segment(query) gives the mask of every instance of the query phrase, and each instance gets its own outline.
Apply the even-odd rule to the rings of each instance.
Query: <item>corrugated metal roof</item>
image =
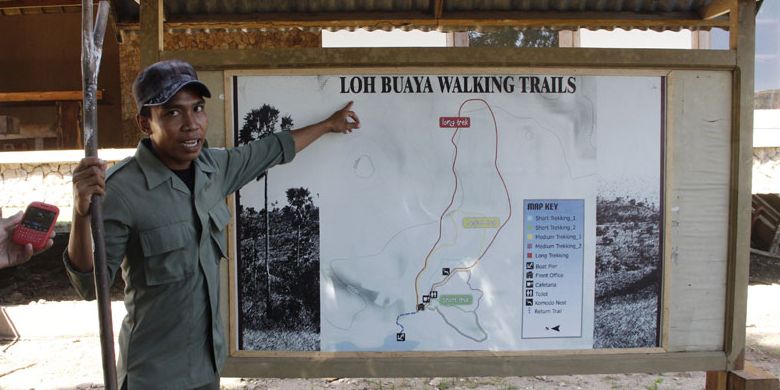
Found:
[[[595,29],[632,28],[662,30],[678,30],[682,28],[707,29],[714,27],[728,27],[727,17],[717,15],[737,1],[729,0],[292,0],[288,1],[270,0],[164,0],[166,27],[174,29],[226,28],[275,29],[301,28],[310,30],[327,29],[331,30],[364,28],[369,30],[397,28],[431,30],[480,30],[496,28],[533,28],[546,27],[556,29],[581,27]],[[0,0],[0,9],[5,13],[43,12],[54,5],[77,4],[80,0]],[[139,13],[138,0],[112,0],[113,15],[120,29],[137,28]]]
[[[252,1],[247,0],[166,0],[164,4],[166,22],[170,28],[227,28],[234,27],[267,29],[280,28],[329,29],[354,28],[379,29],[399,28],[408,29],[469,30],[511,27],[515,28],[534,27],[567,28],[617,28],[664,29],[728,27],[727,18],[702,19],[712,4],[731,4],[726,0],[335,0]],[[115,0],[114,3],[118,24],[128,26],[138,22],[139,7],[135,0]]]
[[[432,0],[303,0],[277,1],[221,0],[165,0],[165,7],[170,16],[206,14],[298,13],[385,12],[414,11],[424,13],[430,12],[440,1]],[[445,13],[452,11],[481,12],[499,11],[546,12],[622,12],[645,13],[695,12],[711,4],[714,0],[446,0],[440,2]],[[138,3],[134,0],[117,0],[112,2],[122,9],[121,18],[137,19]]]

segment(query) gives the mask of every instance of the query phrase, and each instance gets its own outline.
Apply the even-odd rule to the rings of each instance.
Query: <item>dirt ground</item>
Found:
[[[0,306],[9,313],[42,313],[50,319],[47,323],[26,325],[18,331],[22,336],[14,341],[0,341],[0,389],[102,389],[102,372],[99,342],[96,329],[68,325],[69,318],[97,318],[94,302],[79,301],[68,284],[58,255],[34,259],[23,266],[0,271]],[[350,378],[272,379],[223,378],[220,386],[225,389],[505,389],[704,389],[706,375],[702,372],[682,372],[678,373],[660,373],[516,377],[438,378]],[[780,378],[780,301],[780,259],[754,257],[751,261],[751,282],[748,299],[747,338],[747,360],[755,366]],[[113,288],[114,306],[121,309],[121,281]],[[54,248],[46,253],[60,254],[65,242],[59,237]]]

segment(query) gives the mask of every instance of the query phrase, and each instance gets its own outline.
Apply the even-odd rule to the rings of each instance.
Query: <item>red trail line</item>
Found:
[[[466,103],[471,102],[479,102],[484,103],[491,115],[494,124],[495,138],[494,166],[504,188],[509,209],[509,214],[505,220],[496,231],[489,243],[480,255],[470,266],[466,267],[455,268],[447,277],[433,285],[431,290],[447,283],[454,274],[458,272],[466,272],[477,266],[487,252],[491,247],[501,231],[511,218],[512,214],[512,208],[510,195],[505,181],[498,167],[498,155],[499,135],[497,123],[494,112],[488,103],[482,99],[468,99],[461,104],[458,111],[458,116],[461,116],[462,110]],[[415,287],[416,301],[420,304],[419,281],[420,276],[424,273],[428,266],[428,261],[441,240],[442,236],[442,227],[443,219],[452,206],[458,189],[459,182],[456,170],[456,165],[458,154],[458,147],[455,142],[455,138],[460,130],[459,126],[453,133],[451,140],[455,150],[453,161],[451,169],[455,180],[455,184],[451,199],[448,205],[442,213],[439,219],[438,237],[426,256],[424,264],[422,268],[418,273],[415,279]]]

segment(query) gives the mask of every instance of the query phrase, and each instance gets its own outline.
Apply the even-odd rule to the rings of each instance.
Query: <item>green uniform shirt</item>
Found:
[[[216,379],[227,355],[226,339],[219,311],[219,260],[227,255],[226,227],[230,217],[225,198],[274,165],[291,161],[295,154],[294,142],[287,131],[236,148],[228,149],[204,149],[194,162],[195,176],[194,193],[144,145],[140,143],[134,156],[117,164],[108,171],[103,206],[106,254],[109,274],[113,277],[121,264],[122,276],[126,283],[124,300],[127,311],[119,336],[118,378],[120,386],[127,378],[128,389],[184,389],[202,386]],[[70,266],[66,249],[65,264],[72,284],[84,299],[94,299],[93,273],[80,273]],[[201,226],[201,234],[197,237],[197,220]]]

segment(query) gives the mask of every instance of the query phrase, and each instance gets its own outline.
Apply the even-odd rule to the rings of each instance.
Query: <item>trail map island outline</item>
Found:
[[[299,126],[314,121],[351,100],[361,119],[361,128],[350,135],[325,137],[297,156],[295,162],[272,169],[268,179],[268,204],[284,204],[292,188],[305,188],[318,210],[318,240],[319,284],[319,315],[318,351],[415,351],[581,349],[594,347],[594,299],[597,246],[597,203],[608,187],[610,199],[621,196],[645,199],[647,205],[660,203],[661,78],[552,75],[381,75],[246,76],[234,77],[236,128],[249,111],[268,104]],[[578,337],[557,337],[561,325],[552,316],[545,329],[533,329],[544,337],[522,339],[522,330],[528,295],[539,294],[524,287],[532,252],[523,240],[534,227],[523,221],[525,200],[577,200],[582,203],[581,251],[575,273],[564,276],[577,283],[547,283],[580,300],[569,303],[565,327]],[[263,210],[266,199],[261,180],[240,190],[240,206]],[[262,307],[268,296],[239,296],[238,307]],[[296,349],[243,342],[242,349]],[[293,329],[298,318],[286,318],[272,326]],[[270,265],[283,268],[285,259],[271,256]],[[264,315],[264,310],[248,311],[247,318]],[[245,326],[242,331],[254,334],[265,331]],[[238,262],[266,262],[249,256]],[[625,150],[638,141],[643,150]],[[558,312],[567,310],[565,300]]]

